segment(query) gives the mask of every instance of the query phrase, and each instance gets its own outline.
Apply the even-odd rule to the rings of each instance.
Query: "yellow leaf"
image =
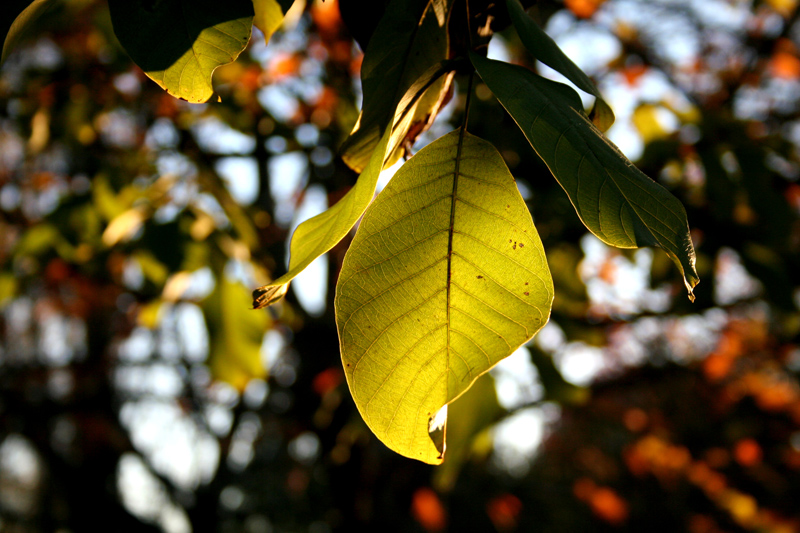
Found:
[[[368,210],[345,259],[336,292],[336,315],[345,374],[355,403],[371,430],[390,448],[403,455],[433,464],[442,463],[446,436],[444,407],[465,392],[478,377],[529,339],[547,322],[553,297],[552,282],[540,240],[514,180],[494,146],[461,130],[445,136],[423,149],[404,165]]]

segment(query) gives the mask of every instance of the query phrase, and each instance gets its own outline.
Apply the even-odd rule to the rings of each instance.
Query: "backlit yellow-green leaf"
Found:
[[[553,295],[552,282],[538,234],[512,177],[495,147],[461,130],[446,135],[420,151],[403,166],[366,213],[346,257],[336,291],[336,313],[344,369],[354,400],[369,427],[388,447],[405,456],[436,465],[443,460],[446,432],[446,410],[441,409],[469,388],[476,379],[534,335],[547,322]]]
[[[643,142],[647,145],[656,140],[662,139],[668,136],[670,132],[666,129],[659,119],[659,111],[664,109],[659,106],[647,103],[645,103],[636,107],[631,118],[632,123],[638,131],[642,138]]]
[[[681,202],[660,185],[638,170],[585,116],[579,96],[569,86],[548,80],[523,67],[487,59],[471,53],[472,62],[483,80],[519,126],[534,149],[547,165],[570,199],[584,225],[605,243],[622,248],[656,246],[664,249],[680,269],[691,300],[693,288],[699,281],[695,268],[695,255],[684,207]]]
[[[254,12],[252,0],[230,0],[223,2],[215,0],[109,0],[110,12],[115,34],[126,51],[137,65],[152,79],[170,94],[194,103],[206,102],[213,97],[212,74],[217,67],[235,61],[248,42],[251,34]]]
[[[16,295],[18,281],[12,274],[4,273],[0,275],[0,311],[4,308],[6,304],[10,302],[12,298]]]
[[[256,27],[263,33],[267,42],[275,31],[279,28],[283,21],[285,14],[292,5],[294,0],[252,0],[254,8],[255,16],[253,22]]]

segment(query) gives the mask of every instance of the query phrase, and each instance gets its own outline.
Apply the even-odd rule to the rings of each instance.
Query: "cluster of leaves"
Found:
[[[485,58],[485,43],[491,35],[491,15],[477,5],[454,2],[391,2],[366,49],[363,66],[364,102],[359,122],[342,149],[344,160],[356,170],[363,170],[355,188],[331,210],[301,225],[293,237],[289,273],[256,292],[256,307],[268,306],[284,293],[290,280],[315,258],[339,242],[363,214],[364,219],[349,250],[337,287],[336,309],[344,367],[356,404],[373,432],[391,448],[404,455],[432,463],[442,462],[447,405],[461,395],[480,376],[531,338],[546,323],[552,300],[552,282],[538,234],[500,154],[489,144],[466,133],[466,111],[463,127],[423,148],[400,169],[374,203],[370,202],[380,171],[393,163],[419,122],[407,117],[434,117],[455,69],[475,70],[511,116],[569,196],[585,226],[606,243],[625,248],[652,245],[665,249],[683,271],[689,293],[698,281],[685,212],[679,201],[633,166],[598,130],[612,124],[614,115],[591,82],[530,19],[516,0],[503,6],[530,53],[597,98],[590,121],[575,90],[522,68]]]
[[[337,337],[331,314],[299,321],[293,294],[269,310],[270,323],[244,329],[244,321],[262,315],[245,309],[250,299],[240,271],[281,270],[287,229],[275,212],[304,198],[298,190],[287,202],[268,193],[286,175],[267,171],[284,153],[313,149],[298,142],[301,122],[319,127],[319,141],[333,148],[349,131],[349,73],[358,71],[358,53],[313,7],[305,20],[315,23],[304,51],[286,53],[279,33],[269,46],[280,53],[263,60],[263,42],[215,75],[219,105],[188,106],[148,83],[118,50],[104,2],[68,2],[61,25],[9,59],[0,82],[0,267],[0,410],[0,514],[5,525],[23,530],[87,529],[100,522],[141,530],[180,508],[196,529],[320,529],[609,531],[795,531],[800,466],[798,360],[800,245],[797,128],[800,60],[791,38],[798,29],[793,2],[771,1],[744,6],[747,31],[701,22],[708,10],[675,10],[675,3],[608,1],[599,20],[585,20],[600,1],[540,2],[535,17],[596,44],[586,31],[609,32],[622,46],[612,61],[584,69],[633,104],[633,127],[645,140],[639,167],[669,186],[687,207],[703,282],[689,306],[664,254],[606,249],[590,237],[522,133],[478,81],[471,107],[470,133],[491,140],[515,174],[545,246],[555,288],[550,329],[525,347],[538,375],[518,376],[539,393],[508,406],[514,388],[503,365],[484,375],[449,408],[447,461],[437,468],[403,460],[371,438],[348,394],[335,354]],[[253,202],[232,198],[216,171],[229,155],[204,142],[198,126],[212,119],[259,141],[235,155],[253,155],[260,163],[258,198]],[[328,55],[324,94],[319,100],[303,102],[283,124],[255,97],[268,83],[283,88],[319,54],[321,40]],[[271,371],[263,404],[254,403],[264,368],[215,357],[242,354],[242,343],[230,337],[251,330],[246,350],[257,363],[263,328],[270,327],[269,344],[296,333]],[[171,513],[131,508],[119,480],[135,454],[165,491],[135,488]],[[21,436],[33,446],[45,473],[37,486],[21,482],[9,453]],[[347,192],[352,175],[333,165],[309,168],[309,184],[326,187],[332,204]],[[207,328],[196,322],[188,334],[176,317],[201,313],[208,327],[213,376],[247,388],[241,397],[207,379],[205,356],[196,349]],[[703,52],[687,64],[672,57],[676,33],[696,39]],[[217,281],[211,295],[180,293],[207,266]],[[536,440],[536,412],[552,420],[533,459],[513,452]],[[503,34],[513,63],[535,66],[511,29]],[[598,368],[589,350],[603,361],[594,383],[576,380],[569,370]],[[632,262],[649,273],[642,294],[633,294]],[[667,79],[673,92],[661,97],[646,91],[658,77]],[[329,254],[333,272],[345,252],[341,244]],[[197,426],[190,443],[181,438],[187,419]],[[199,457],[211,435],[219,452]],[[186,461],[207,469],[198,480]],[[664,113],[674,113],[678,126],[663,123]],[[622,10],[629,25],[610,24]],[[512,443],[503,437],[514,423],[517,431]],[[616,104],[620,125],[627,126],[623,107]],[[677,91],[690,102],[682,107],[672,97]],[[233,420],[226,429],[218,424],[230,411]],[[561,327],[569,342],[552,340]],[[162,386],[179,383],[175,397]]]
[[[343,160],[361,175],[355,187],[331,209],[301,225],[293,235],[288,273],[254,292],[256,308],[265,307],[283,297],[291,280],[314,260],[340,242],[363,215],[363,221],[346,258],[337,287],[336,306],[343,365],[355,402],[371,430],[394,451],[430,463],[440,463],[444,456],[447,407],[480,376],[527,341],[547,322],[553,297],[552,281],[537,231],[502,157],[492,145],[467,133],[467,117],[473,77],[476,72],[515,121],[569,197],[583,224],[605,243],[622,248],[657,246],[665,250],[682,272],[690,297],[698,279],[694,266],[694,252],[683,207],[669,192],[635,168],[601,132],[613,123],[613,113],[590,80],[525,13],[518,0],[508,0],[505,5],[447,0],[389,1],[366,43],[361,73],[364,95],[361,115],[341,150]],[[240,0],[224,4],[211,1],[189,5],[181,0],[127,2],[111,0],[109,4],[114,30],[124,48],[145,73],[171,94],[195,103],[212,99],[211,75],[218,66],[234,61],[248,43],[253,22],[269,37],[290,7],[290,2]],[[371,203],[380,173],[409,151],[416,137],[428,127],[450,95],[455,72],[470,72],[464,120],[460,129],[435,141],[408,160],[376,201]],[[548,80],[527,69],[484,57],[495,19],[510,20],[529,52],[597,99],[588,117],[577,93],[568,86]],[[54,2],[39,0],[24,10],[14,23],[4,46],[4,55]],[[224,312],[220,315],[228,327],[235,327]],[[125,221],[141,216],[135,209]]]

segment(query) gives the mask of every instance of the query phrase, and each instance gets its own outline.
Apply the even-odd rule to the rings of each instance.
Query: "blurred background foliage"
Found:
[[[112,35],[106,3],[93,0],[73,0],[42,20],[43,32],[7,59],[0,78],[0,531],[83,531],[99,524],[117,531],[351,531],[586,531],[791,532],[800,530],[800,347],[800,27],[795,0],[573,0],[536,2],[530,13],[600,86],[619,118],[608,134],[646,173],[669,188],[687,207],[702,280],[692,305],[669,258],[658,250],[615,251],[586,233],[563,193],[484,85],[477,84],[469,130],[495,143],[514,173],[544,242],[557,288],[551,323],[530,343],[494,369],[450,408],[447,462],[437,469],[392,454],[372,436],[358,415],[343,380],[332,307],[332,291],[347,243],[336,247],[294,283],[286,300],[264,312],[250,311],[250,290],[285,272],[287,239],[296,225],[340,199],[356,178],[334,155],[358,116],[360,57],[335,0],[298,2],[268,46],[258,34],[237,62],[216,71],[217,104],[191,105],[168,96],[133,66]],[[510,29],[494,37],[489,54],[557,75],[530,60]],[[450,129],[463,111],[463,94],[453,99],[418,147]],[[345,18],[359,29],[357,2],[340,0]]]

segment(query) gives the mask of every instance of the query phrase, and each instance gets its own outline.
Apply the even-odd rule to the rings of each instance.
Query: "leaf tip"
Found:
[[[696,298],[694,294],[693,290],[697,285],[700,281],[697,276],[694,276],[689,279],[685,278],[684,279],[687,290],[690,302],[694,303]]]
[[[286,293],[288,289],[288,283],[277,285],[268,285],[257,288],[253,292],[253,309],[255,310],[264,308],[269,306],[281,299]]]
[[[428,425],[428,434],[435,447],[439,454],[432,464],[441,464],[444,459],[444,455],[446,448],[446,443],[445,441],[448,406],[446,403],[434,416],[429,418]]]

